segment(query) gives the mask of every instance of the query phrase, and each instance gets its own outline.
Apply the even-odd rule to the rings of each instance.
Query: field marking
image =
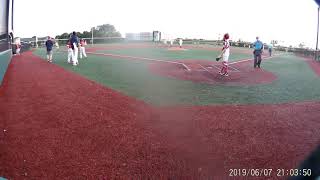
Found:
[[[153,61],[166,63],[177,64],[182,66],[189,71],[191,71],[191,69],[184,63],[177,62],[165,60],[151,58],[141,57],[133,56],[121,55],[106,53],[91,52],[87,52],[87,54],[99,55],[106,56],[117,57],[124,58],[128,58],[132,59],[141,60]],[[253,60],[253,58],[247,59],[246,59],[229,63],[229,65],[245,62]],[[269,59],[273,58],[273,57],[282,55],[284,54],[278,54],[270,57],[266,57],[261,60]],[[231,66],[228,66],[233,69],[237,72],[239,72],[241,71]],[[199,64],[205,71],[209,72],[209,70],[201,65]],[[211,66],[215,68],[217,69],[221,69],[213,65]],[[67,52],[64,50],[63,50],[63,51]]]
[[[235,70],[235,71],[232,72],[240,72],[240,70],[231,66],[228,66],[228,68],[231,68]]]
[[[231,68],[234,69],[229,72],[242,72],[240,70],[231,66],[228,66],[228,68]],[[215,64],[211,65],[210,66],[210,67],[214,67],[215,69],[219,70],[222,68],[217,65],[213,65]]]
[[[0,52],[0,56],[1,55],[8,53],[10,51],[12,51],[12,49],[7,49],[7,50]]]
[[[216,66],[218,65],[210,65],[213,67],[217,69],[218,70],[222,69]]]
[[[166,63],[177,64],[182,66],[189,71],[191,71],[191,70],[186,64],[178,62],[171,61],[158,59],[142,57],[130,56],[124,55],[120,55],[105,53],[89,52],[86,53],[88,54],[99,55],[115,57],[126,58],[134,59],[138,60],[142,60],[153,61]]]
[[[254,58],[249,58],[251,59],[246,59],[242,60],[229,63],[229,65],[240,63],[245,62],[252,60],[254,60]],[[273,56],[262,58],[262,60],[269,59],[270,59],[277,56],[284,55],[282,54],[278,54]]]
[[[197,64],[201,67],[207,72],[213,75],[215,75],[211,72],[206,68],[200,64]]]

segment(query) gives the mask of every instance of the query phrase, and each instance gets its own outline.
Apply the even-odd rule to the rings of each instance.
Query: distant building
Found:
[[[140,35],[140,39],[144,41],[151,41],[153,37],[152,38],[152,33],[150,32],[141,32]]]
[[[152,32],[141,32],[139,33],[126,33],[125,36],[127,40],[143,41],[151,41],[153,40],[153,36]]]

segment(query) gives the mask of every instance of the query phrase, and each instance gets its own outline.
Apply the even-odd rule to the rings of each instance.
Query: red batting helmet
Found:
[[[228,33],[224,34],[223,40],[224,39],[225,40],[229,39],[229,34]]]

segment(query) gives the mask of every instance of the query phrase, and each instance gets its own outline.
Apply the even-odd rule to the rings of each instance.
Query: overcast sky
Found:
[[[158,1],[150,0],[114,0],[110,1],[96,0],[14,0],[15,6],[14,13],[14,26],[16,36],[24,37],[41,36],[49,35],[54,36],[66,32],[90,30],[91,27],[107,23],[113,24],[116,28],[123,36],[128,32],[150,32],[154,30],[160,30],[165,36],[188,38],[194,38],[215,39],[221,34],[228,32],[233,40],[244,39],[242,40],[253,41],[257,35],[263,41],[269,44],[271,39],[281,40],[286,44],[296,45],[303,41],[308,47],[314,47],[316,38],[317,12],[317,6],[313,0],[193,0],[162,0]]]

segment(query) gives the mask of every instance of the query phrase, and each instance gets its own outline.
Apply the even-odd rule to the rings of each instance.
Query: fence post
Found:
[[[318,11],[317,24],[317,36],[316,45],[315,60],[318,60],[318,44],[319,30],[319,15],[320,7],[318,7]]]

